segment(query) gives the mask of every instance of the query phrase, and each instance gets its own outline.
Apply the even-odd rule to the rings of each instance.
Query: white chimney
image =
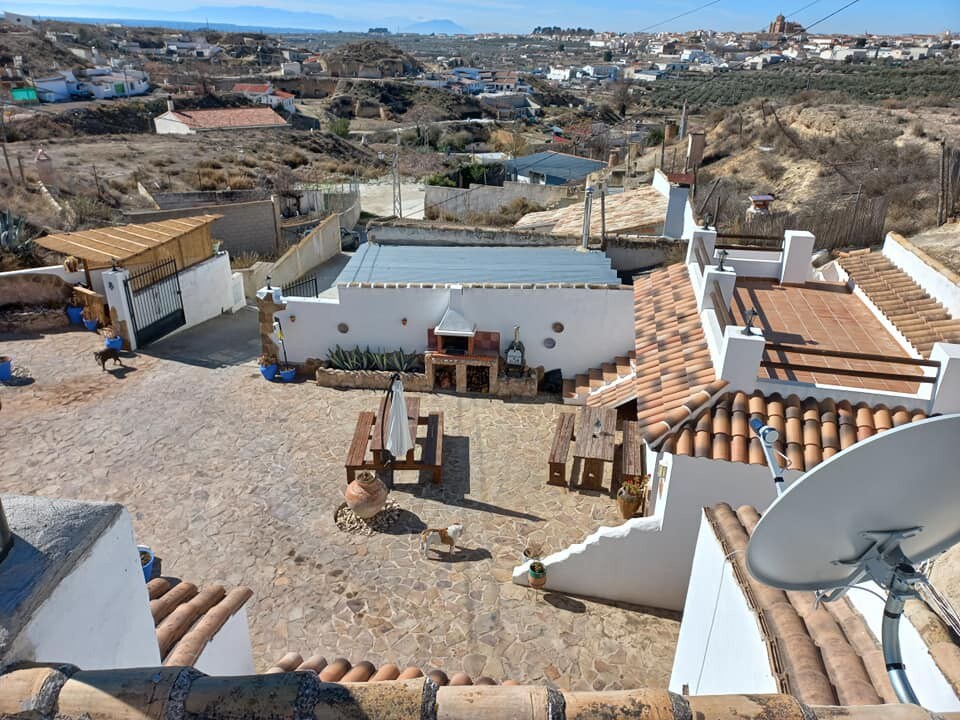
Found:
[[[173,112],[174,110],[174,103],[172,99],[168,98],[166,102],[167,104],[167,111],[169,112]]]

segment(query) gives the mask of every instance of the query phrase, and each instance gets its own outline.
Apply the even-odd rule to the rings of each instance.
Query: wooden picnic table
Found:
[[[374,458],[375,463],[382,463],[384,450],[383,444],[384,436],[384,430],[381,426],[381,421],[385,421],[390,412],[391,398],[385,395],[381,401],[378,414],[373,427],[370,447]],[[411,442],[411,447],[405,458],[407,462],[413,462],[417,438],[417,429],[420,422],[420,396],[405,396],[407,419]]]
[[[420,416],[420,398],[415,396],[405,397],[408,426],[413,447],[403,458],[394,458],[388,465],[380,425],[388,417],[390,401],[385,397],[381,401],[378,413],[363,411],[359,415],[345,464],[348,483],[355,479],[357,470],[386,471],[392,477],[392,470],[430,470],[434,484],[442,484],[443,424],[443,412],[432,412],[425,416]],[[420,458],[416,458],[418,426],[426,426],[426,437],[418,439],[422,447]],[[368,447],[373,459],[368,459]]]
[[[585,489],[601,490],[602,486],[604,463],[613,463],[615,450],[617,409],[585,406],[581,409],[576,422],[573,456],[583,460],[582,485]],[[600,431],[595,434],[595,428],[598,419],[600,423]]]

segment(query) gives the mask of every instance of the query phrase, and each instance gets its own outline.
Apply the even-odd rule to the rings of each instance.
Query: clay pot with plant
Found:
[[[545,566],[540,560],[536,560],[531,562],[528,569],[528,582],[530,587],[537,589],[544,588],[547,579],[546,575],[547,571]]]
[[[357,516],[363,519],[372,518],[384,509],[389,491],[381,480],[372,472],[364,471],[358,473],[353,481],[349,483],[344,493],[345,499],[348,506]]]
[[[273,380],[277,374],[278,368],[278,360],[276,355],[264,353],[258,360],[260,371],[263,377],[268,380]]]
[[[616,498],[618,509],[623,519],[630,519],[637,513],[643,503],[643,499],[650,476],[645,474],[639,478],[625,480],[617,492]]]

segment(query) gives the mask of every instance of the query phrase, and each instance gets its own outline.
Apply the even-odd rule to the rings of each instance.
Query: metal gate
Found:
[[[171,258],[143,268],[130,275],[125,282],[127,298],[133,322],[137,346],[141,347],[169,333],[185,324],[185,320],[178,274],[175,259]]]

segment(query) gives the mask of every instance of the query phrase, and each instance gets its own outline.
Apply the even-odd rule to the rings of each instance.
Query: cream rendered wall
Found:
[[[771,669],[767,648],[754,613],[748,605],[733,571],[731,563],[705,515],[701,511],[701,521],[669,687],[672,692],[682,693],[686,684],[690,695],[777,693],[778,687]]]
[[[206,646],[194,665],[199,670],[209,675],[240,675],[255,674],[255,670],[246,607],[243,607],[229,619]]]
[[[629,351],[634,345],[632,288],[598,289],[550,288],[537,289],[447,288],[399,288],[339,287],[339,298],[285,298],[288,307],[276,315],[283,324],[288,356],[291,362],[302,362],[309,358],[324,358],[333,345],[389,350],[423,351],[426,347],[427,329],[436,326],[448,306],[452,293],[462,293],[461,312],[481,330],[501,332],[501,351],[513,336],[514,325],[519,325],[529,365],[561,369],[564,375],[579,373]],[[564,325],[563,333],[553,333],[552,326],[557,321]],[[551,337],[557,345],[549,350],[542,342]],[[342,335],[337,329],[339,323],[348,324],[349,331]]]
[[[155,666],[160,665],[160,655],[146,587],[129,514],[124,510],[83,557],[79,558],[73,570],[60,582],[18,635],[4,661],[8,663],[23,661],[73,663],[86,670]]]
[[[764,466],[672,455],[667,476],[659,485],[655,516],[633,519],[615,527],[602,527],[583,541],[543,559],[547,569],[547,589],[680,611],[685,601],[702,508],[726,501],[734,507],[745,504],[753,505],[762,512],[772,501],[776,495],[769,470]],[[514,569],[513,582],[527,585],[527,563]],[[788,486],[801,474],[796,471],[785,471],[784,476]]]

